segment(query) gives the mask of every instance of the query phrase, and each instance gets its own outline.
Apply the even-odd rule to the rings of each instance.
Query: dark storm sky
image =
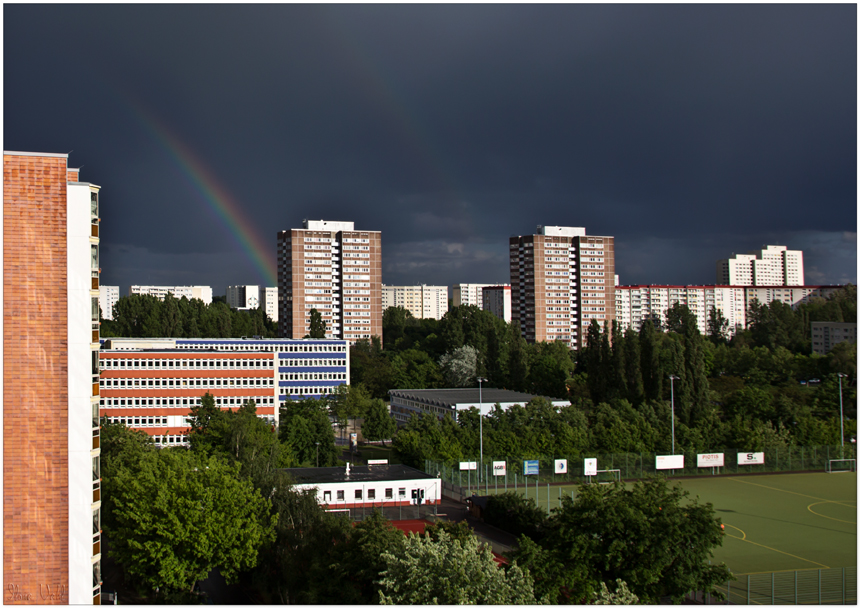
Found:
[[[119,284],[123,295],[130,284],[209,284],[220,295],[228,284],[269,283],[263,267],[274,268],[276,231],[300,227],[303,218],[354,221],[357,229],[382,230],[384,284],[509,282],[507,240],[513,234],[533,234],[537,225],[585,226],[589,234],[615,236],[621,283],[713,284],[716,260],[774,243],[805,251],[806,284],[857,282],[857,18],[855,5],[268,5],[4,5],[4,149],[70,153],[70,167],[82,167],[81,179],[102,185],[102,284]]]

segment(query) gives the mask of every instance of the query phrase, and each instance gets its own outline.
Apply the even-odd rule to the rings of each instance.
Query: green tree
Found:
[[[380,604],[533,604],[538,603],[534,595],[532,582],[528,572],[513,564],[506,570],[499,567],[493,559],[489,546],[480,543],[473,537],[462,540],[455,540],[442,530],[436,539],[411,535],[401,547],[397,547],[382,554],[386,567],[378,583],[381,588],[379,594]]]
[[[566,592],[571,603],[580,603],[599,590],[598,583],[625,580],[631,592],[645,603],[659,604],[664,596],[678,601],[688,592],[699,590],[713,593],[716,586],[732,578],[726,566],[709,564],[714,548],[722,544],[721,528],[711,504],[700,504],[677,486],[670,486],[665,480],[652,478],[638,483],[629,488],[621,484],[582,486],[575,501],[566,495],[545,525],[545,532],[539,545],[527,540],[510,556],[533,571],[536,581],[536,593],[547,591],[549,602],[559,602]]]
[[[324,400],[306,399],[287,402],[279,411],[280,424],[278,428],[280,441],[290,450],[296,461],[302,465],[315,465],[319,457],[319,466],[332,466],[337,463],[339,452],[335,444],[335,436]]]
[[[482,514],[485,522],[516,536],[525,535],[534,540],[539,540],[541,529],[547,518],[546,511],[538,508],[533,499],[513,492],[506,492],[487,497],[487,504]]]
[[[383,441],[383,447],[386,439],[393,438],[397,428],[395,421],[390,415],[387,408],[382,400],[374,399],[365,416],[362,427],[362,432],[365,439],[372,441]]]
[[[473,386],[476,375],[478,354],[476,349],[468,345],[464,345],[441,357],[439,364],[446,383],[449,387],[456,388]]]
[[[111,496],[116,522],[108,531],[114,556],[128,574],[152,590],[179,591],[191,589],[196,582],[205,579],[214,568],[218,568],[229,584],[236,581],[239,573],[256,565],[259,548],[274,540],[275,517],[268,512],[270,504],[253,487],[250,481],[240,476],[238,467],[216,458],[201,458],[187,451],[166,449],[148,454],[141,462],[138,472],[121,468],[115,480],[116,492]]]
[[[609,590],[605,582],[600,582],[600,591],[592,594],[591,604],[598,605],[630,605],[639,603],[639,598],[629,590],[625,582],[620,579],[616,579],[616,588],[614,592]]]
[[[102,518],[103,526],[107,529],[114,526],[113,504],[109,498],[117,493],[115,482],[120,472],[124,470],[136,472],[145,458],[157,450],[151,437],[141,431],[131,429],[120,423],[112,423],[105,417],[101,419],[100,430],[100,465],[102,481],[102,489],[104,497],[102,509]]]
[[[366,604],[378,603],[379,597],[379,586],[375,583],[387,566],[382,556],[387,552],[397,552],[407,542],[403,532],[394,527],[379,511],[374,510],[369,517],[356,524],[346,543],[340,548],[341,558],[334,569],[349,583],[343,586],[345,591],[341,604],[351,603]]]
[[[326,325],[320,313],[313,307],[310,311],[310,321],[309,334],[304,338],[318,339],[322,339],[326,337]]]

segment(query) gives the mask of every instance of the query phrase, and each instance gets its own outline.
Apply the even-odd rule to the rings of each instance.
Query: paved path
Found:
[[[480,541],[490,544],[493,551],[498,554],[507,552],[517,547],[517,541],[515,536],[483,522],[467,513],[465,504],[444,497],[437,510],[439,518],[454,522],[466,521],[473,530]]]

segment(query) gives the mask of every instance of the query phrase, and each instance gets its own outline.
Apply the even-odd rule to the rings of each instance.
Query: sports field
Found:
[[[852,567],[857,566],[857,473],[823,473],[727,476],[715,476],[677,480],[678,484],[701,502],[711,502],[725,527],[724,544],[714,552],[714,563],[725,562],[736,575],[794,570]],[[528,497],[537,498],[540,508],[555,507],[560,494],[569,495],[576,492],[575,486],[532,486],[528,487]],[[516,490],[522,494],[525,488],[520,484]],[[496,493],[492,484],[488,493]]]

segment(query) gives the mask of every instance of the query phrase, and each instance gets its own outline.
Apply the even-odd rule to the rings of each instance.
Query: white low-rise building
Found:
[[[318,504],[328,510],[343,510],[361,508],[380,508],[416,505],[441,505],[441,479],[405,465],[393,465],[383,464],[351,467],[348,463],[345,467],[301,468],[282,469],[291,475],[295,480],[294,488],[298,490],[315,489]]]
[[[211,286],[155,286],[131,285],[129,289],[129,295],[151,295],[161,300],[169,293],[174,297],[178,299],[185,297],[189,299],[200,299],[207,305],[212,303],[212,290]]]

